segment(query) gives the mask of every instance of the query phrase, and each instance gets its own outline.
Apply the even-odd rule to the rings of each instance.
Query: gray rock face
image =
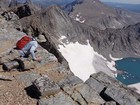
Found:
[[[41,99],[38,101],[38,105],[80,105],[74,101],[67,95],[62,92],[59,92],[56,96],[48,99]]]
[[[10,4],[11,0],[0,0],[0,7],[3,8],[7,8]]]
[[[96,105],[105,103],[105,101],[101,98],[97,92],[87,85],[82,83],[84,82],[75,76],[68,76],[68,77],[64,79],[59,82],[58,83],[58,84],[62,90],[62,92],[56,93],[52,96],[54,97],[49,97],[46,99],[41,98],[38,102],[39,104],[40,105],[59,105],[60,103],[65,105],[69,104],[68,105],[74,104],[75,105],[79,104],[82,105],[90,105],[94,104]],[[60,100],[58,101],[57,99],[59,98]],[[65,102],[62,101],[65,99]],[[42,78],[44,78],[43,76]],[[39,83],[41,83],[40,81]],[[49,89],[48,91],[50,91]],[[46,95],[48,95],[47,93]],[[53,91],[53,88],[52,89]]]
[[[89,79],[88,79],[85,83],[93,89],[97,91],[98,93],[102,93],[100,92],[106,87],[104,85],[100,83],[101,82],[95,79],[91,78]]]
[[[33,84],[31,83],[33,82],[40,77],[40,75],[36,73],[32,72],[33,73],[25,73],[20,75],[16,77],[16,79],[24,83],[26,87],[27,85],[27,87]]]
[[[53,95],[59,92],[60,90],[59,86],[53,81],[48,78],[48,76],[44,76],[39,78],[33,82],[33,87],[34,85],[37,89],[38,93],[42,96],[46,96]]]
[[[5,17],[8,17],[5,19],[10,20],[14,18],[11,18],[12,17],[16,17],[16,18],[13,19],[18,19],[17,18],[16,15],[19,17],[20,18],[26,17],[31,15],[35,13],[37,11],[41,9],[42,8],[38,6],[34,4],[33,4],[31,0],[19,0],[21,1],[17,0],[1,0],[0,3],[0,7],[3,9],[0,9],[0,13],[2,10],[5,14],[6,12]],[[15,15],[12,14],[15,13]]]
[[[7,20],[18,20],[19,18],[15,13],[11,12],[3,12],[2,14],[5,18]]]
[[[99,72],[99,73],[91,75],[91,77],[84,83],[80,82],[80,81],[77,77],[71,76],[68,78],[59,82],[58,83],[61,89],[62,89],[61,92],[55,94],[46,98],[41,98],[38,102],[39,105],[59,105],[63,103],[65,105],[104,105],[139,105],[139,99],[140,95],[136,95],[134,91],[132,93],[132,90],[126,86],[122,84],[114,78],[113,78],[102,72]],[[62,100],[66,100],[65,102]]]
[[[123,89],[115,87],[111,86],[113,87],[110,87],[105,90],[105,94],[114,100],[118,103],[120,104],[118,105],[138,105],[137,99],[130,94],[126,91]]]
[[[82,83],[84,82],[79,78],[73,75],[68,76],[67,78],[65,78],[58,83],[58,85],[62,88],[68,87],[72,87]]]
[[[114,78],[107,75],[107,74],[103,72],[99,72],[96,74],[92,74],[90,77],[85,83],[88,83],[89,80],[92,79],[90,83],[92,83],[92,81],[93,79],[97,81],[101,84],[101,83],[106,87],[113,84],[114,86],[119,87],[123,85],[123,84]],[[125,84],[124,87],[126,87]],[[103,86],[98,86],[101,87]],[[93,82],[94,82],[94,81],[93,80]],[[98,88],[98,87],[97,86],[97,88]]]
[[[104,105],[118,105],[115,103],[117,102],[112,101],[104,103]]]
[[[89,105],[94,103],[95,104],[103,104],[105,102],[100,96],[97,92],[97,91],[88,86],[89,85],[83,84],[85,85],[82,85],[78,87],[76,87],[76,89],[74,90],[76,90],[74,94],[72,95],[74,99],[77,98],[77,102],[78,100],[80,104],[81,102],[81,105],[85,105],[84,104],[81,100],[82,99],[84,99],[85,103]],[[80,99],[78,96],[79,93],[79,96],[83,97]]]
[[[113,30],[107,29],[104,31],[94,32],[97,33],[98,33],[99,37],[93,35],[92,34],[90,38],[94,41],[92,41],[92,45],[96,50],[97,48],[97,51],[108,58],[108,54],[110,54],[114,57],[119,57],[117,58],[123,57],[136,56],[140,52],[139,50],[140,46],[136,43],[139,43],[139,34],[140,24],[139,23],[137,24],[128,26],[130,27],[125,27],[122,29]],[[100,37],[101,36],[103,37]]]
[[[121,83],[114,78],[111,77],[102,72],[99,72],[99,73],[91,75],[91,76],[85,83],[90,86],[90,87],[98,92],[104,100],[109,101],[113,101],[113,100],[117,102],[120,105],[137,105],[139,104],[138,100],[139,100],[140,95],[137,95],[137,93],[133,91],[126,86]]]

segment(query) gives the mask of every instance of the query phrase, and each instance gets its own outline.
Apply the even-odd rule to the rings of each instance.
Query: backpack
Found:
[[[32,40],[32,38],[26,35],[27,36],[23,36],[20,40],[17,41],[16,46],[17,49],[20,50],[28,43]]]

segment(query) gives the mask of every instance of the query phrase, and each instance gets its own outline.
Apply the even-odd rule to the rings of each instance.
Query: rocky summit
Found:
[[[26,104],[33,105],[140,105],[140,94],[136,92],[136,88],[132,88],[128,87],[115,79],[116,71],[113,71],[110,67],[110,61],[113,61],[113,56],[118,58],[134,56],[137,57],[140,53],[139,49],[140,23],[132,25],[127,26],[119,29],[112,29],[108,28],[104,30],[100,30],[99,28],[91,26],[86,23],[81,23],[76,21],[71,17],[60,7],[55,5],[47,7],[46,9],[42,9],[34,4],[30,0],[20,3],[15,0],[6,0],[6,6],[1,6],[0,27],[0,42],[2,43],[0,49],[0,105],[28,105]],[[19,66],[8,71],[4,71],[3,64],[8,64],[14,61],[16,62],[14,58],[14,48],[16,43],[18,39],[19,39],[26,34],[28,34],[35,38],[40,34],[44,35],[47,41],[43,43],[39,43],[39,47],[37,50],[36,55],[42,58],[42,62],[33,61],[30,56],[28,58],[24,58],[20,60],[25,66],[24,70],[19,70],[20,64]],[[77,5],[85,5],[85,3],[101,3],[98,1],[92,1],[85,0],[84,3],[80,0],[79,0]]]

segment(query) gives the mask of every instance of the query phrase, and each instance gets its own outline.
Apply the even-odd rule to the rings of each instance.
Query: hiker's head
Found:
[[[36,36],[36,40],[40,43],[46,42],[46,39],[44,35],[40,34],[37,38]]]

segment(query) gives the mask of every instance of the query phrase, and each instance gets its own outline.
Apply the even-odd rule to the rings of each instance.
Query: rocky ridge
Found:
[[[6,82],[0,81],[1,85],[0,87],[2,91],[1,97],[1,105],[7,105],[9,102],[11,105],[20,104],[25,105],[30,104],[35,105],[33,104],[44,105],[109,105],[107,104],[114,105],[140,105],[140,94],[136,93],[134,89],[129,88],[111,77],[102,72],[97,73],[90,76],[88,80],[84,82],[73,74],[69,69],[68,64],[66,60],[58,50],[59,44],[63,44],[67,42],[78,42],[82,44],[87,44],[86,39],[90,40],[91,45],[97,41],[103,42],[108,39],[114,42],[118,34],[116,36],[113,34],[122,32],[126,33],[126,38],[128,34],[126,30],[130,27],[128,27],[121,30],[112,30],[108,29],[104,31],[95,28],[80,24],[72,20],[68,15],[63,12],[63,10],[56,6],[52,6],[46,10],[30,16],[17,20],[19,24],[21,30],[24,30],[25,32],[30,31],[34,35],[33,37],[38,35],[39,33],[43,33],[48,41],[46,43],[42,44],[41,51],[37,52],[42,55],[45,61],[43,63],[39,63],[35,62],[36,68],[30,71],[22,72],[15,71],[8,73],[1,73],[1,74],[14,77],[14,81]],[[1,28],[5,24],[3,29],[1,31],[1,37],[4,38],[7,33],[8,35],[6,40],[2,39],[4,44],[5,41],[7,47],[2,47],[1,53],[6,51],[14,45],[15,39],[15,33],[20,36],[20,37],[26,33],[19,34],[20,32],[14,29],[12,19],[7,21],[1,16],[1,23],[2,21]],[[139,36],[138,29],[139,31],[139,23],[135,26],[129,26],[133,28],[132,34],[137,33],[135,37]],[[49,61],[49,60],[53,54],[56,56],[59,62],[55,61],[56,62]],[[107,39],[103,36],[105,31],[109,36],[112,31],[112,37],[107,37]],[[100,50],[99,46],[93,46],[97,51],[101,51]],[[16,91],[7,84],[15,85]],[[8,46],[7,42],[12,39],[8,36],[11,36],[13,39]],[[64,34],[67,39],[60,40]],[[130,38],[131,42],[136,38]],[[14,32],[10,35],[9,32]],[[43,46],[47,51],[42,48]],[[121,36],[117,37],[120,38]],[[88,39],[90,38],[93,40]],[[38,16],[38,18],[35,17]],[[9,23],[9,25],[6,24]]]
[[[120,9],[116,9],[108,6],[98,0],[77,0],[72,3],[68,4],[65,8],[68,12],[70,17],[74,18],[73,19],[82,23],[85,23],[92,26],[97,27],[101,29],[112,28],[116,29],[117,28],[122,28],[131,24],[135,24],[140,21],[139,19],[140,15],[140,14]]]

